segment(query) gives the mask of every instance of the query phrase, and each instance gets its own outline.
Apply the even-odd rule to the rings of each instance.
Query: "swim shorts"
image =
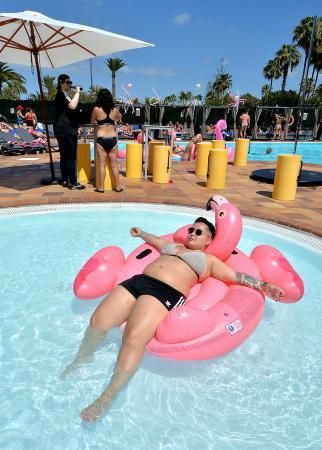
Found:
[[[182,293],[165,283],[147,275],[142,274],[140,275],[136,275],[120,283],[120,285],[127,289],[136,299],[142,295],[150,295],[154,297],[160,301],[169,311],[174,308],[183,305],[185,301],[185,298]]]

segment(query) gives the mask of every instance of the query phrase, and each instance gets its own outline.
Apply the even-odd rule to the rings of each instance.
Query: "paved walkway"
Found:
[[[93,186],[89,183],[83,191],[72,191],[57,185],[43,186],[39,184],[42,178],[50,176],[49,161],[47,153],[38,155],[10,156],[0,156],[0,207],[8,207],[39,204],[80,202],[136,202],[187,205],[197,207],[205,207],[207,200],[216,193],[225,196],[240,209],[243,215],[265,219],[309,232],[322,237],[322,187],[312,188],[298,187],[296,200],[291,202],[282,202],[273,200],[271,196],[273,185],[251,181],[249,176],[252,171],[259,168],[275,167],[275,163],[251,162],[244,168],[238,168],[229,164],[226,189],[216,191],[210,190],[205,187],[206,178],[199,178],[194,175],[194,162],[173,162],[172,175],[172,182],[168,184],[156,184],[149,180],[133,180],[125,178],[125,162],[121,161],[121,182],[125,190],[119,194],[113,191],[102,194],[93,192]],[[56,174],[59,175],[59,153],[53,153]],[[305,169],[310,169],[322,171],[322,166],[305,164]]]

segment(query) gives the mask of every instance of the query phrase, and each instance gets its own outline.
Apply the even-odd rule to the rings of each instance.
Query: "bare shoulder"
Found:
[[[121,120],[122,116],[122,115],[116,107],[112,109],[110,113],[110,118],[114,120]]]
[[[99,113],[100,109],[98,106],[94,106],[93,110],[92,111],[92,115],[96,115],[95,116]]]

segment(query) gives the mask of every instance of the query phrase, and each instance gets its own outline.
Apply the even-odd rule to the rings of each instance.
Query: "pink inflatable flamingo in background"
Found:
[[[225,120],[224,119],[220,119],[215,125],[215,132],[216,140],[224,140],[223,133],[222,135],[222,131],[227,129],[227,124]],[[228,161],[233,161],[235,152],[235,149],[227,146],[226,149],[228,152]]]
[[[254,330],[262,318],[265,300],[263,293],[244,286],[228,284],[210,277],[201,283],[197,283],[190,291],[184,306],[172,309],[159,327],[154,337],[147,346],[148,351],[158,356],[173,359],[192,360],[214,358],[230,352],[241,344]],[[276,248],[261,244],[254,249],[249,257],[236,247],[240,239],[242,228],[242,220],[239,210],[223,197],[217,195],[208,200],[207,209],[215,212],[216,236],[205,251],[216,256],[238,272],[244,272],[255,277],[280,286],[285,290],[284,303],[292,303],[300,300],[304,292],[303,282],[284,256]],[[95,253],[80,271],[74,282],[74,294],[80,299],[93,299],[105,294],[120,282],[136,274],[142,273],[145,267],[160,255],[156,249],[145,243],[136,248],[126,259],[120,247],[107,247]],[[163,237],[171,241],[184,243],[189,223],[174,233]]]
[[[224,140],[224,138],[222,134],[222,131],[227,129],[227,124],[225,120],[224,119],[220,119],[215,125],[215,132],[216,140]]]

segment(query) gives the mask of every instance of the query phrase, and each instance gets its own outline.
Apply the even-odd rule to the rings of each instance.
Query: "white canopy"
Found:
[[[0,61],[16,64],[30,65],[31,61],[31,53],[38,53],[40,67],[58,67],[94,57],[132,49],[153,46],[152,44],[92,27],[55,20],[37,12],[29,11],[15,13],[0,13]]]

